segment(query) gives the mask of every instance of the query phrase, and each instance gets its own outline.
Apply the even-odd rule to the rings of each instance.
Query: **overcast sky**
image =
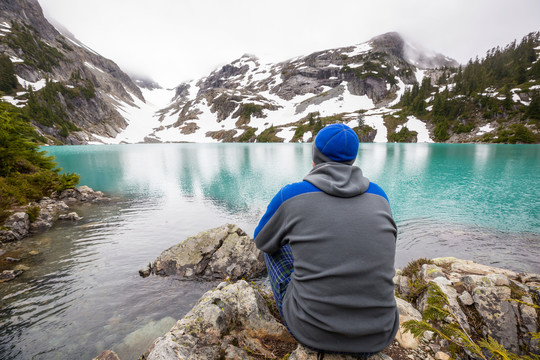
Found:
[[[171,87],[188,80],[203,77],[211,71],[248,53],[255,55],[263,62],[277,62],[316,51],[357,44],[368,40],[372,37],[390,31],[397,31],[425,47],[465,63],[471,58],[484,56],[486,51],[496,46],[503,46],[533,31],[540,31],[540,0],[375,0],[369,1],[349,0],[92,0],[38,0],[46,16],[62,24],[82,42],[104,56],[113,60],[126,72],[146,75],[164,86]]]

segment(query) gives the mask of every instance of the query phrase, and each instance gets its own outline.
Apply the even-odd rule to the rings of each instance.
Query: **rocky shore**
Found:
[[[73,206],[85,203],[95,203],[111,200],[100,191],[95,191],[87,186],[81,186],[77,188],[65,190],[59,193],[53,193],[50,197],[46,197],[38,202],[34,202],[16,209],[12,213],[0,228],[0,256],[4,254],[4,245],[8,243],[21,240],[29,236],[46,231],[52,227],[55,222],[60,220],[67,221],[76,221],[82,219],[76,212],[72,210]],[[0,274],[0,283],[12,280],[23,273],[25,269],[17,268],[13,269],[3,270]],[[10,259],[6,260],[15,264],[17,259]]]
[[[157,339],[140,358],[148,360],[182,359],[277,359],[314,360],[320,358],[318,354],[298,344],[288,333],[282,324],[269,287],[261,283],[247,282],[238,276],[248,276],[249,272],[240,274],[235,260],[248,259],[254,263],[241,265],[249,270],[264,267],[260,252],[253,246],[246,246],[249,237],[235,225],[226,225],[201,233],[166,251],[140,274],[146,276],[152,274],[176,276],[192,280],[221,277],[224,281],[203,295],[193,308],[165,335]],[[410,320],[420,321],[429,319],[427,310],[432,303],[430,290],[435,284],[447,300],[444,310],[453,316],[437,320],[463,329],[473,341],[491,338],[519,357],[540,353],[538,337],[531,336],[540,330],[540,275],[521,273],[475,263],[476,262],[449,257],[433,259],[420,259],[397,271],[394,280],[396,287],[396,300],[400,314],[400,329],[391,345],[369,360],[408,360],[480,359],[484,358],[452,345],[453,338],[446,339],[430,330],[415,338],[402,324]],[[354,359],[346,355],[325,354],[323,359]],[[96,359],[119,359],[113,352],[106,351]],[[222,252],[216,244],[227,244]],[[487,350],[483,350],[487,360],[491,355]],[[438,331],[440,325],[428,323]],[[216,263],[220,264],[220,272],[216,271]]]

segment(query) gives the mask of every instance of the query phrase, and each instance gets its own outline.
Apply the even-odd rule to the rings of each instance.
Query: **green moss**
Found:
[[[38,218],[41,210],[39,206],[31,206],[33,207],[29,207],[26,212],[27,213],[29,217],[29,220],[32,224]]]
[[[249,128],[245,130],[243,134],[236,140],[239,142],[252,142],[254,141],[256,137],[255,135],[256,129],[254,128],[249,127]]]
[[[513,299],[520,300],[522,297],[527,295],[527,292],[524,291],[517,285],[512,281],[510,281],[509,288],[510,286],[511,294],[511,298]]]
[[[258,136],[257,137],[257,142],[265,143],[272,142],[283,142],[283,139],[280,138],[276,136],[276,135],[279,130],[279,129],[274,128],[274,126],[269,127],[271,128],[266,129]]]
[[[421,258],[416,260],[409,262],[407,266],[402,270],[402,276],[405,276],[409,278],[408,285],[410,291],[405,300],[413,304],[427,289],[429,285],[423,278],[419,276],[422,265],[427,264],[433,264],[432,260],[424,258]]]
[[[408,263],[406,267],[402,270],[402,275],[408,277],[417,276],[421,269],[423,264],[434,264],[434,262],[430,259],[424,258],[420,258],[415,260]]]

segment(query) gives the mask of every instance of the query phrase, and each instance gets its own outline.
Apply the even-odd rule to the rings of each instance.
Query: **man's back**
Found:
[[[364,189],[355,189],[356,195],[348,197],[340,197],[328,194],[312,184],[297,183],[283,189],[282,194],[284,201],[276,212],[268,229],[277,236],[281,233],[286,234],[282,239],[290,244],[294,259],[294,271],[283,302],[283,314],[288,326],[300,342],[313,347],[320,347],[324,344],[324,350],[352,352],[380,351],[393,339],[398,322],[393,294],[393,284],[396,229],[387,200],[379,187],[371,183]],[[306,178],[316,183],[320,177],[328,178],[328,170],[348,166],[339,164],[326,164],[311,172]],[[337,188],[342,195],[346,195],[345,188]],[[281,221],[281,214],[287,218],[286,222]],[[263,232],[259,239],[268,239]],[[269,248],[260,243],[262,251]],[[362,175],[357,167],[356,177]],[[267,246],[272,242],[265,242]]]
[[[289,330],[303,344],[320,350],[357,353],[382,351],[392,341],[399,326],[399,318],[393,293],[394,262],[397,231],[386,195],[377,185],[369,182],[358,167],[333,161],[326,161],[315,166],[302,182],[286,186],[275,196],[255,232],[255,242],[259,248],[269,254],[273,254],[289,244],[294,262],[294,269],[282,301],[282,313]]]

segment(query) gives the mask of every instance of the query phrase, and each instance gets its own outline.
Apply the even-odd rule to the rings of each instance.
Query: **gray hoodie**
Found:
[[[364,177],[359,167],[335,162],[326,162],[315,166],[302,182],[286,186],[274,197],[255,232],[255,241],[258,248],[271,254],[287,243],[291,245],[294,261],[294,271],[283,301],[283,317],[289,329],[299,342],[316,349],[343,352],[375,352],[383,350],[393,339],[399,327],[399,318],[394,296],[394,264],[397,230],[386,195],[381,188]]]

